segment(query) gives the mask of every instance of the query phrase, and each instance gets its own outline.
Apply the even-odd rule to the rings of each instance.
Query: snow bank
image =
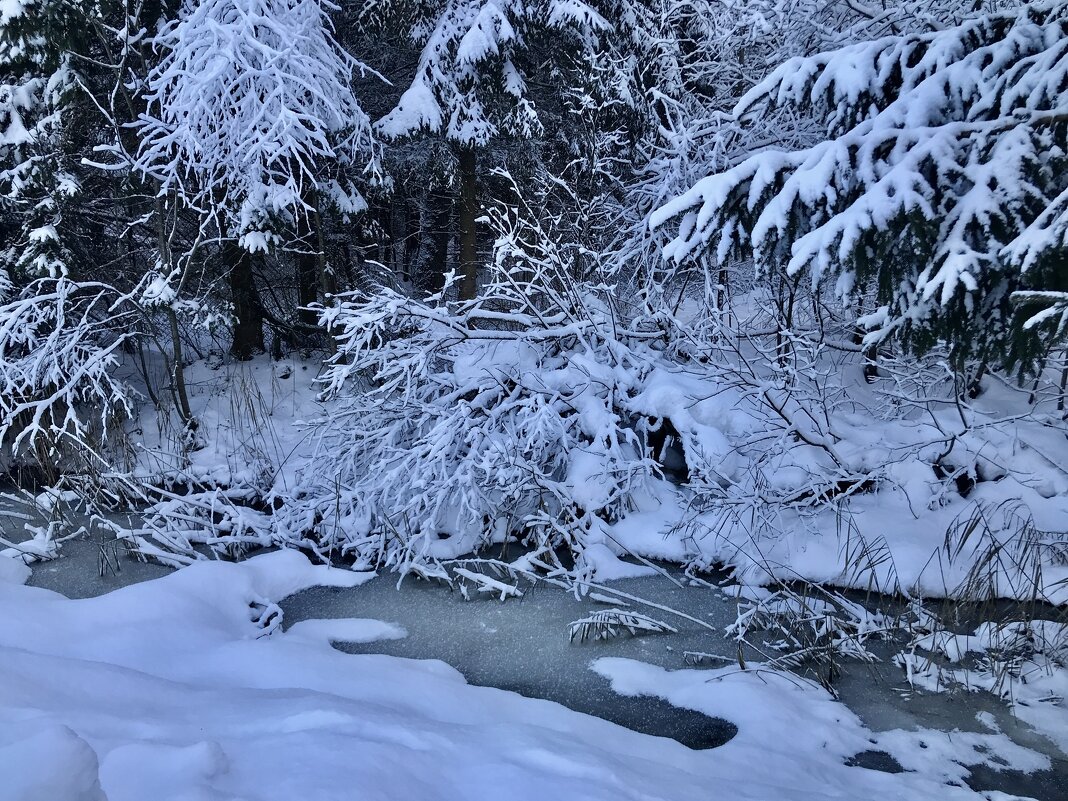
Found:
[[[351,587],[367,577],[311,565],[296,552],[278,552],[242,563],[198,563],[171,575],[88,600],[71,601],[51,591],[0,583],[0,798],[4,801],[176,801],[180,799],[351,799],[354,793],[373,799],[569,798],[648,801],[705,797],[713,787],[720,798],[788,801],[834,797],[976,799],[970,790],[943,785],[947,770],[958,775],[942,758],[977,759],[971,744],[946,741],[938,764],[913,762],[917,772],[892,776],[842,764],[853,752],[870,748],[872,736],[850,713],[821,692],[768,673],[738,676],[694,671],[670,673],[636,663],[603,660],[596,666],[626,692],[653,692],[681,705],[731,717],[740,726],[737,740],[714,751],[692,751],[671,740],[645,736],[556,705],[489,688],[469,686],[457,672],[440,662],[341,653],[329,646],[329,640],[401,636],[396,628],[370,621],[309,621],[283,634],[277,624],[277,600],[314,583]],[[1000,755],[1023,767],[1041,766],[1041,759],[990,736],[981,740],[991,762]],[[903,733],[886,747],[903,761],[929,733]]]
[[[739,726],[739,735],[716,751],[729,758],[724,766],[746,768],[733,779],[756,784],[752,766],[760,765],[762,776],[791,775],[831,762],[826,769],[832,774],[844,769],[842,763],[858,753],[876,750],[891,754],[905,769],[926,777],[914,786],[914,798],[952,798],[949,786],[939,794],[926,795],[923,785],[929,778],[961,784],[969,773],[965,766],[982,765],[999,771],[1009,764],[1014,769],[1028,772],[1049,768],[1049,758],[1018,745],[1003,734],[896,730],[876,733],[867,730],[856,715],[821,688],[792,674],[763,670],[755,663],[746,672],[733,667],[710,670],[671,670],[626,659],[602,658],[594,662],[593,669],[611,680],[613,689],[625,695],[654,695],[676,705],[730,720]],[[879,798],[896,798],[901,791],[897,781],[887,781]],[[906,784],[919,779],[918,775],[895,776]],[[769,785],[766,798],[778,797]]]
[[[0,798],[24,801],[108,801],[100,786],[97,755],[87,742],[66,726],[54,724],[37,725],[30,723],[6,725],[0,735]]]
[[[25,584],[31,574],[31,569],[19,559],[0,554],[0,583]]]

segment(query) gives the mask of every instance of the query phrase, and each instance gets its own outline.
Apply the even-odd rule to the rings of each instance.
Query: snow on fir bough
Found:
[[[950,337],[960,351],[983,353],[986,345],[999,355],[1011,347],[1011,292],[1057,288],[1057,267],[1068,249],[1068,212],[1065,155],[1068,144],[1068,111],[1063,100],[1068,76],[1068,3],[1029,4],[931,33],[888,36],[821,54],[790,59],[742,97],[733,112],[738,119],[759,121],[780,107],[808,116],[820,130],[820,142],[794,150],[768,148],[702,180],[651,215],[654,227],[676,217],[680,227],[665,253],[680,261],[708,247],[722,263],[731,253],[750,254],[764,271],[782,264],[790,275],[806,271],[814,284],[837,277],[837,292],[848,299],[859,285],[877,283],[884,312],[871,318],[870,342],[898,333],[923,341],[925,328]]]
[[[350,214],[368,207],[351,176],[375,160],[370,121],[352,90],[353,76],[371,71],[337,44],[329,12],[337,9],[327,0],[211,0],[185,4],[177,19],[167,23],[153,41],[161,57],[149,75],[145,87],[146,108],[137,121],[140,144],[137,153],[124,156],[136,170],[159,182],[160,196],[175,195],[209,213],[221,213],[223,234],[235,237],[246,250],[265,252],[280,241],[285,227],[314,213],[317,193]]]

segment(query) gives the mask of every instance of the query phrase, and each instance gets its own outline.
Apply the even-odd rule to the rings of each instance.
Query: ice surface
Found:
[[[370,582],[354,591],[312,588],[281,603],[289,623],[311,617],[358,616],[384,619],[402,626],[409,635],[402,639],[361,644],[338,643],[347,652],[439,659],[458,669],[471,683],[516,691],[527,696],[547,699],[645,733],[670,737],[696,749],[717,745],[732,734],[733,726],[712,712],[705,716],[648,695],[619,696],[600,672],[590,669],[603,657],[624,657],[671,670],[685,667],[687,650],[719,655],[727,666],[737,662],[737,644],[686,620],[635,603],[631,607],[679,628],[679,634],[643,636],[580,644],[568,642],[567,624],[594,610],[608,608],[592,599],[576,600],[573,595],[548,585],[525,589],[523,598],[504,602],[480,598],[468,602],[444,586],[414,579],[406,580],[399,591],[388,577]],[[1011,740],[1048,757],[1053,767],[1031,773],[980,768],[969,780],[973,786],[1058,801],[1068,776],[1068,760],[1053,744],[1014,717],[1006,705],[988,693],[931,693],[909,688],[901,670],[890,664],[891,649],[883,648],[884,662],[876,665],[848,664],[835,686],[849,710],[874,732],[929,730],[978,734],[996,731],[976,718],[992,721]],[[736,602],[725,593],[703,586],[677,586],[659,575],[611,582],[609,586],[706,620],[721,631],[735,619]]]
[[[173,572],[170,568],[151,562],[144,562],[129,557],[122,551],[114,552],[117,557],[113,562],[119,570],[108,570],[102,575],[98,565],[102,546],[100,541],[88,537],[64,542],[58,559],[35,564],[28,584],[52,590],[74,599],[95,597],[119,588],[165,576]]]
[[[691,647],[709,648],[709,637],[700,627],[685,620],[633,604],[634,609],[681,629],[678,635],[650,635],[579,644],[569,642],[567,625],[607,605],[588,599],[579,601],[563,590],[547,585],[524,589],[524,597],[503,603],[490,597],[464,601],[460,594],[424,581],[407,578],[399,592],[388,576],[364,585],[358,593],[321,588],[310,589],[283,602],[286,624],[318,617],[368,617],[397,623],[408,632],[407,638],[363,644],[344,643],[337,646],[351,653],[383,653],[401,657],[439,659],[458,669],[473,684],[511,690],[527,696],[555,701],[575,710],[598,716],[640,732],[670,737],[696,749],[717,746],[731,737],[735,728],[727,722],[673,707],[655,699],[622,698],[611,690],[609,682],[589,669],[590,662],[608,654],[682,667],[684,650]],[[706,588],[678,588],[659,576],[615,582],[611,585],[637,595],[652,593],[660,603],[683,607],[721,629],[734,619],[734,606]],[[714,644],[727,660],[733,659],[734,644],[722,638]]]

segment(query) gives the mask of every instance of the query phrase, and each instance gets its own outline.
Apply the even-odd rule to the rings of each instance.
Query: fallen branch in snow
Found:
[[[492,578],[487,575],[462,568],[454,568],[454,573],[466,581],[459,584],[460,590],[465,599],[469,599],[468,582],[476,587],[479,593],[500,593],[500,601],[504,601],[510,597],[523,597],[523,592],[515,585],[510,585]]]
[[[644,633],[677,633],[677,629],[667,624],[637,612],[615,608],[595,611],[586,617],[569,624],[569,640],[583,642],[617,637],[625,631],[633,635]]]

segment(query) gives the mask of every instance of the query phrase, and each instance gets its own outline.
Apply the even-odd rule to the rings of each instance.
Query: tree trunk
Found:
[[[337,278],[333,268],[327,263],[324,240],[317,195],[309,197],[305,197],[305,201],[312,209],[308,214],[306,220],[306,229],[300,237],[295,259],[298,300],[298,319],[303,325],[314,326],[318,325],[318,314],[307,307],[319,300],[320,290],[324,297],[337,294],[338,290]]]
[[[195,430],[196,424],[191,411],[184,373],[184,358],[177,315],[172,307],[166,305],[164,309],[168,320],[172,342],[173,361],[172,378],[174,394],[178,405],[179,416],[188,430]]]
[[[377,224],[378,228],[377,237],[377,261],[383,265],[388,264],[389,259],[388,254],[391,248],[390,242],[391,228],[391,214],[392,203],[384,203],[381,208],[376,211]]]
[[[314,326],[317,321],[315,312],[307,308],[318,300],[318,255],[311,250],[311,243],[303,239],[299,244],[300,252],[296,253],[295,258],[297,289],[297,318],[302,324]]]
[[[459,297],[463,300],[471,300],[476,296],[478,271],[476,220],[478,216],[477,176],[477,166],[476,151],[471,147],[463,147],[459,153],[460,193],[458,218],[460,261],[462,277]]]
[[[317,196],[314,205],[315,210],[309,221],[313,228],[311,239],[315,245],[320,286],[322,290],[324,302],[338,293],[339,289],[335,268],[327,260],[326,245],[318,200]]]
[[[405,200],[405,216],[404,241],[401,270],[403,280],[411,283],[414,279],[414,265],[418,257],[419,249],[422,236],[423,204],[423,196],[414,197],[410,193]]]
[[[236,359],[244,361],[256,354],[265,352],[263,329],[264,319],[254,279],[251,254],[232,240],[224,244],[223,255],[229,267],[229,281],[235,319],[231,349],[231,355]]]
[[[454,204],[451,196],[446,196],[435,190],[429,190],[426,196],[420,224],[420,241],[419,248],[412,271],[412,278],[415,288],[424,292],[438,293],[442,288],[447,265],[449,246],[451,235],[451,216]]]
[[[1059,395],[1057,405],[1057,411],[1065,411],[1066,391],[1068,387],[1068,350],[1066,350],[1063,356],[1065,360],[1061,373],[1059,387]]]
[[[175,400],[177,411],[182,422],[189,431],[195,430],[196,422],[192,415],[184,375],[184,358],[177,316],[172,306],[165,306],[164,311],[168,320],[171,339],[171,354],[162,353],[164,359],[168,364],[168,371],[170,379],[170,389]],[[165,210],[161,199],[157,197],[155,203],[158,251],[161,264],[169,273],[173,266],[173,256],[171,248],[171,240],[167,230]]]

